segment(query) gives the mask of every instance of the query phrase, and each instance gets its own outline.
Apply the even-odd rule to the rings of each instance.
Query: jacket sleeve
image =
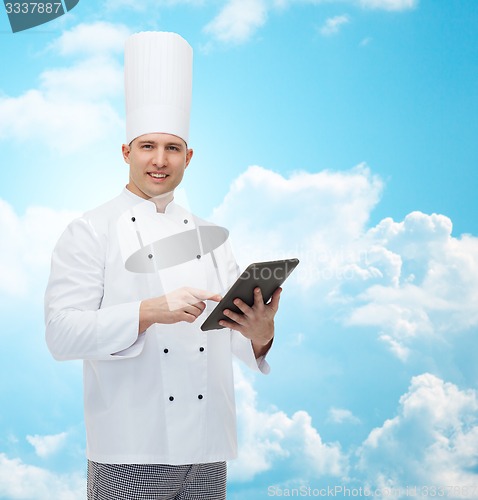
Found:
[[[232,354],[253,370],[267,375],[270,371],[270,367],[266,359],[266,356],[262,356],[256,359],[253,349],[251,341],[245,337],[239,332],[235,330],[230,330],[231,334],[231,344]],[[229,241],[228,241],[218,250],[223,253],[219,257],[225,264],[226,278],[225,280],[228,285],[227,289],[229,289],[239,276],[240,270],[233,255]],[[224,290],[224,293],[228,290]]]
[[[138,336],[139,312],[140,301],[121,304],[102,308],[107,241],[106,235],[97,233],[86,218],[80,218],[72,222],[65,231],[56,245],[52,257],[50,276],[45,295],[46,342],[54,358],[58,360],[70,360],[75,359],[96,360],[123,359],[136,356],[141,352],[144,341],[144,335]]]

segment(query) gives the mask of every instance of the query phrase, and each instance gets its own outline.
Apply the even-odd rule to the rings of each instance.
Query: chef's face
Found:
[[[159,133],[153,133],[140,136],[132,141],[130,145],[123,144],[122,148],[123,158],[130,166],[128,189],[140,197],[147,199],[173,192],[180,183],[193,154],[193,149],[188,149],[184,140],[174,135]]]

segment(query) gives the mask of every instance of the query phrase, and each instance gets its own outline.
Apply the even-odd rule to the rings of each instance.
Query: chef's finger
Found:
[[[205,308],[205,304],[203,303],[198,303],[200,304],[189,305],[183,308],[183,311],[195,317],[196,318],[203,312]]]
[[[205,302],[204,302],[200,301],[202,302],[197,302],[193,304],[190,304],[189,307],[193,307],[193,308],[197,309],[199,314],[203,312],[206,307],[206,306]]]
[[[191,306],[196,307],[198,310],[199,308],[199,314],[201,314],[204,310],[206,307],[206,303],[204,302],[198,302],[194,304],[191,304]]]
[[[231,321],[221,320],[220,322],[219,320],[219,325],[221,325],[223,327],[238,331],[244,334],[245,330],[244,331],[243,326],[233,321]]]
[[[242,313],[246,315],[250,315],[252,311],[252,308],[247,304],[245,302],[238,298],[237,297],[234,301],[234,305],[236,305]]]
[[[197,299],[202,300],[212,300],[218,302],[223,298],[218,294],[211,291],[193,288],[189,288],[187,289],[190,294]]]
[[[223,297],[219,294],[215,294],[215,295],[208,297],[207,300],[211,300],[216,302],[220,302],[221,301]]]
[[[275,290],[269,303],[269,307],[275,312],[277,312],[279,305],[280,295],[282,291],[282,290],[281,286]]]
[[[236,323],[240,325],[244,325],[246,319],[244,314],[239,314],[232,311],[226,308],[223,312],[224,315]]]

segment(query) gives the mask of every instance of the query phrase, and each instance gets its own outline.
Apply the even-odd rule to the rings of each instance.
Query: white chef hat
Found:
[[[189,125],[192,89],[192,48],[179,34],[168,32],[140,32],[131,36],[126,40],[124,68],[125,81],[126,123],[126,143],[128,144],[138,136],[148,133],[166,133],[178,136],[187,143],[189,138]]]

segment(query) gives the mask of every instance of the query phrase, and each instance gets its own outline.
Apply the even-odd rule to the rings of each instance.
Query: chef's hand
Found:
[[[218,302],[223,298],[219,295],[209,291],[187,287],[183,287],[178,289],[163,296],[147,299],[142,301],[140,307],[139,333],[143,332],[154,323],[171,324],[183,321],[191,323],[203,312],[206,307],[205,300],[211,300]]]
[[[278,287],[273,294],[270,301],[265,305],[260,288],[256,287],[254,291],[254,302],[252,306],[249,306],[239,298],[234,299],[234,303],[244,314],[236,313],[228,309],[224,309],[224,315],[233,321],[227,321],[223,320],[218,323],[222,326],[236,330],[252,341],[253,350],[256,358],[266,354],[272,344],[274,333],[274,317],[278,309],[280,296],[282,289]]]

